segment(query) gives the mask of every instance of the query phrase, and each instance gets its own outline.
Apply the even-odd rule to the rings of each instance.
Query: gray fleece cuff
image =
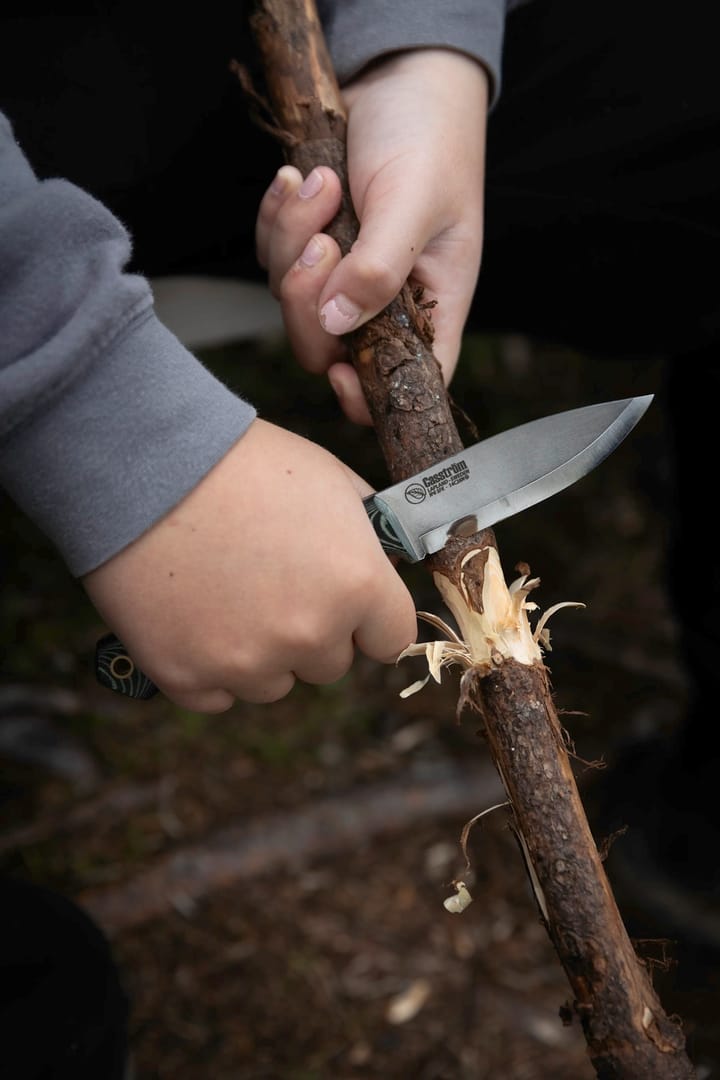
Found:
[[[339,81],[343,85],[360,72],[368,63],[395,51],[431,47],[444,47],[465,53],[480,61],[488,71],[490,86],[490,105],[494,104],[499,96],[501,79],[501,59],[506,9],[506,0],[477,0],[462,3],[420,4],[415,0],[345,0],[320,6],[326,38]]]
[[[182,499],[245,432],[255,417],[255,410],[222,384],[149,312],[127,330],[121,339],[113,342],[112,355],[103,358],[33,420],[32,425],[22,425],[5,441],[0,484],[56,545],[72,573],[79,577],[106,561],[149,528]]]

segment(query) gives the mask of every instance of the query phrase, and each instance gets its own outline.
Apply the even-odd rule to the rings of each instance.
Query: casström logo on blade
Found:
[[[420,503],[425,500],[427,493],[422,484],[418,483],[414,483],[407,486],[404,492],[404,496],[409,503],[416,504]]]

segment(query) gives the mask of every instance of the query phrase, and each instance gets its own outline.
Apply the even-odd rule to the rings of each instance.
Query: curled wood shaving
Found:
[[[445,602],[457,621],[461,634],[457,634],[441,617],[425,612],[418,612],[418,617],[431,624],[445,635],[445,639],[411,645],[398,656],[398,661],[408,656],[424,655],[428,665],[428,675],[404,689],[399,696],[407,697],[423,688],[431,678],[440,683],[442,669],[454,665],[486,674],[503,659],[514,659],[522,663],[531,664],[542,660],[543,649],[550,651],[550,639],[546,624],[553,614],[564,607],[585,607],[581,602],[564,602],[555,604],[543,614],[533,631],[527,615],[539,608],[526,598],[541,580],[524,572],[507,587],[497,551],[493,548],[475,548],[467,553],[460,564],[459,587],[442,574],[434,574],[435,582]],[[471,607],[470,593],[466,579],[466,569],[471,561],[481,554],[486,556],[482,590],[482,612]]]

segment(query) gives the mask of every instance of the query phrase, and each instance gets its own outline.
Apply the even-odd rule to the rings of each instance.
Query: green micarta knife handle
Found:
[[[140,700],[147,700],[158,694],[158,687],[136,665],[119,639],[113,634],[107,634],[97,641],[95,657],[95,673],[97,681],[104,687],[117,693]]]
[[[95,676],[100,685],[116,693],[140,700],[149,700],[158,693],[158,686],[137,667],[122,642],[111,632],[97,641],[95,657]],[[408,552],[396,533],[386,515],[376,504],[373,496],[369,496],[363,502],[367,514],[382,547],[390,555],[408,558]]]
[[[363,500],[364,507],[380,543],[387,554],[399,556],[414,561],[412,552],[409,553],[387,516],[380,507],[376,504],[375,497],[371,495]]]

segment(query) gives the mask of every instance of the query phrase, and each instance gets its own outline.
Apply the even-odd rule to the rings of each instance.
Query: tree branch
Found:
[[[528,623],[522,587],[510,594],[504,580],[492,529],[454,540],[426,563],[443,598],[455,615],[468,650],[459,703],[481,715],[490,752],[511,802],[514,825],[543,921],[574,993],[573,1010],[580,1019],[594,1067],[600,1080],[686,1080],[696,1075],[686,1054],[683,1032],[665,1015],[645,968],[637,958],[622,921],[585,816],[553,703],[547,670]],[[432,323],[419,295],[409,282],[382,313],[347,337],[352,361],[359,374],[391,480],[396,483],[463,449],[438,363],[432,352]],[[320,163],[334,168],[343,182],[344,202],[329,231],[345,254],[359,231],[349,193],[345,161],[346,115],[313,0],[256,0],[250,18],[275,127],[280,133],[287,159],[305,175]]]

